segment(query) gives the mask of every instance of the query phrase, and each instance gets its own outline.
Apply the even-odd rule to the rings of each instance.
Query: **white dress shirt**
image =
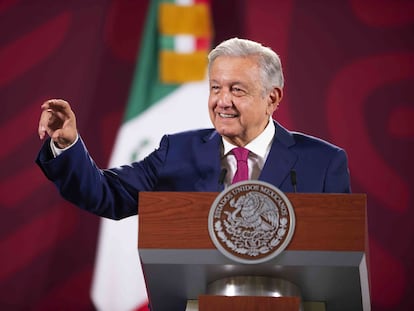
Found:
[[[274,120],[270,119],[268,124],[262,133],[244,147],[250,151],[248,159],[249,179],[257,180],[258,179],[268,155],[272,144],[275,132]],[[224,180],[224,184],[226,187],[230,185],[237,169],[237,161],[231,150],[237,147],[222,138],[223,150],[221,161],[222,168],[226,168],[227,172]]]

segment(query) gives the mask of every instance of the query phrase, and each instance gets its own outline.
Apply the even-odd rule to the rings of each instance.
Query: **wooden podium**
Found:
[[[366,260],[367,250],[366,196],[362,194],[286,194],[293,206],[296,218],[296,226],[294,235],[288,247],[275,258],[262,264],[243,264],[230,260],[217,250],[210,239],[208,228],[208,216],[210,208],[218,193],[204,192],[140,192],[139,197],[139,219],[138,248],[152,311],[184,311],[188,300],[195,300],[206,295],[206,289],[209,283],[226,277],[239,276],[266,276],[288,280],[300,288],[303,301],[312,301],[325,302],[327,311],[370,310],[370,302],[368,272]]]

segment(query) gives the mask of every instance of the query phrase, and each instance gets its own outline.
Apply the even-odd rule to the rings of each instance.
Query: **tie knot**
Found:
[[[232,152],[235,156],[237,161],[247,161],[249,152],[249,150],[243,147],[237,147],[233,149],[232,148]]]

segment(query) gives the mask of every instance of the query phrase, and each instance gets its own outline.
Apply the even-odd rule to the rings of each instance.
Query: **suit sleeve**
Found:
[[[168,146],[168,140],[164,139],[159,148],[142,161],[111,169],[99,169],[90,156],[82,140],[80,138],[73,147],[54,158],[49,145],[49,139],[45,142],[40,151],[36,160],[43,172],[57,187],[62,197],[81,208],[99,216],[118,220],[138,213],[138,191],[151,191],[157,183],[158,169],[162,166]]]

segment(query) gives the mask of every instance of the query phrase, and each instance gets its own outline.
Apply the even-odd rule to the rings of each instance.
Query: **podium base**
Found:
[[[267,311],[303,311],[301,300],[301,296],[300,289],[292,283],[283,279],[270,277],[258,276],[234,276],[217,280],[211,283],[207,287],[207,294],[199,296],[199,311],[250,311],[254,310]]]
[[[299,297],[276,297],[254,296],[235,296],[231,297],[227,296],[215,296],[203,295],[199,297],[199,311],[256,311],[254,310],[261,311],[301,311],[301,303]]]
[[[326,304],[323,302],[302,302],[302,305],[303,311],[326,311]],[[199,300],[189,300],[188,299],[187,304],[185,311],[200,311],[199,306]],[[261,307],[260,310],[262,310]],[[250,311],[254,309],[249,310]]]

